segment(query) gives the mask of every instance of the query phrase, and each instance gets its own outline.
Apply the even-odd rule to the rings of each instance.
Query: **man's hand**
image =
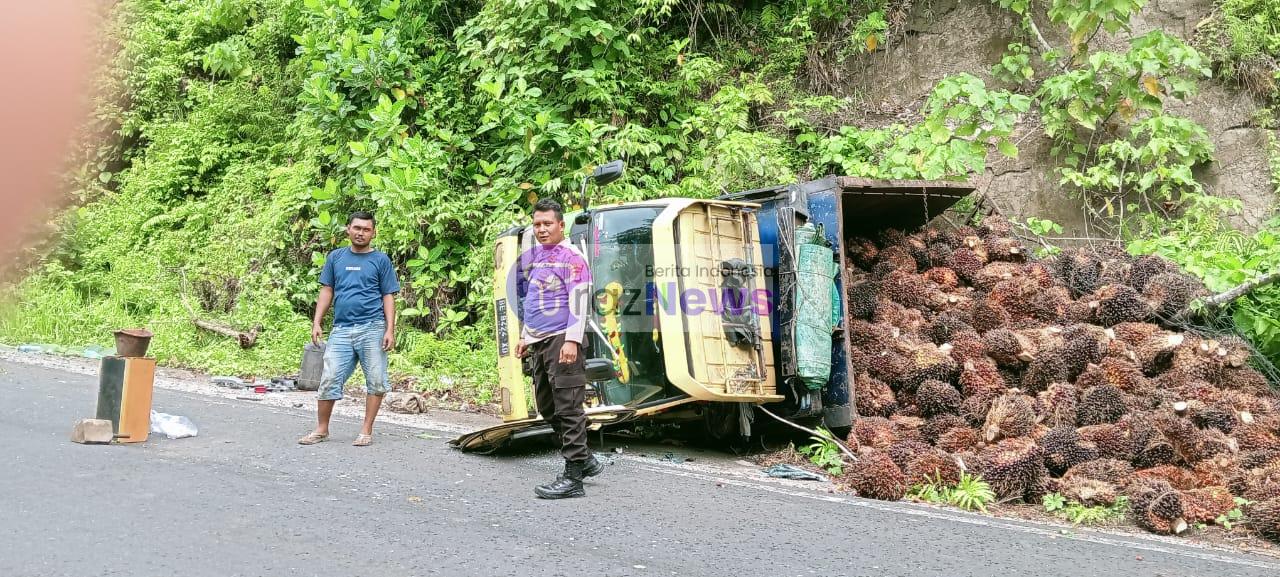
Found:
[[[559,360],[560,363],[565,364],[572,363],[576,361],[578,357],[579,347],[578,343],[570,341],[566,341],[563,345],[560,351]]]
[[[312,343],[319,347],[324,336],[323,330],[320,324],[316,323],[313,323],[312,330]]]
[[[388,330],[384,332],[381,345],[382,345],[382,350],[387,352],[391,351],[394,347],[395,341],[394,335],[392,330],[388,329]]]
[[[516,350],[516,356],[519,358],[523,358],[526,354],[527,350],[527,344],[524,340],[520,340],[517,345]]]

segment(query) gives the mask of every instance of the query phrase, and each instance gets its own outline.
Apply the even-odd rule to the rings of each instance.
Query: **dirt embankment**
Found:
[[[1018,25],[1011,13],[989,2],[936,0],[912,3],[907,13],[901,38],[875,54],[850,60],[840,76],[838,90],[864,98],[865,107],[892,116],[904,113],[931,91],[938,80],[950,74],[969,73],[997,86],[990,72],[1011,42],[1033,43],[1018,36]],[[1259,126],[1258,117],[1264,106],[1247,92],[1211,79],[1200,82],[1199,92],[1187,101],[1169,103],[1170,112],[1193,119],[1206,129],[1215,147],[1214,161],[1198,169],[1198,176],[1208,193],[1241,199],[1244,209],[1232,222],[1245,230],[1256,230],[1271,214],[1278,202],[1268,163],[1268,148],[1277,131]],[[1006,216],[1020,220],[1032,215],[1062,223],[1068,236],[1081,236],[1086,232],[1079,202],[1069,197],[1060,186],[1049,139],[1044,134],[1036,114],[1028,114],[1012,136],[1021,150],[1017,160],[993,156],[987,172],[974,180]],[[1198,25],[1213,12],[1213,0],[1153,0],[1132,19],[1132,35],[1140,35],[1156,28],[1191,41]],[[1123,49],[1123,38],[1102,36],[1093,42],[1094,49]],[[1060,47],[1068,44],[1048,22],[1040,24],[1049,44]],[[1041,63],[1037,72],[1039,79],[1051,71]]]

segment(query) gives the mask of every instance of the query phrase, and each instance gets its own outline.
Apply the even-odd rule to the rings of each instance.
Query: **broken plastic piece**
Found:
[[[246,386],[246,382],[237,377],[231,376],[213,376],[210,381],[219,386],[234,388],[242,388]]]
[[[176,439],[197,436],[198,430],[195,424],[187,417],[160,413],[152,410],[150,414],[150,433],[164,434],[168,439]]]
[[[825,477],[816,473],[787,464],[778,464],[763,470],[770,477],[797,480],[826,481]]]

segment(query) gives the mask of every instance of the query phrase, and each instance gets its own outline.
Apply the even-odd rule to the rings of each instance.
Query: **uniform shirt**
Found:
[[[561,334],[565,334],[565,341],[581,344],[588,314],[590,275],[586,259],[567,239],[556,245],[548,246],[537,244],[521,255],[519,273],[521,282],[520,294],[523,298],[523,327],[521,337],[528,344]]]
[[[332,287],[334,292],[334,327],[347,326],[385,319],[382,306],[382,296],[399,292],[399,285],[392,262],[386,254],[377,250],[361,253],[353,252],[349,246],[332,250],[327,256],[319,280],[322,285]]]

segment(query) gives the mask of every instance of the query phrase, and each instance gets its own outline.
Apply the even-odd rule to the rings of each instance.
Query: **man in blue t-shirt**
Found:
[[[299,444],[312,445],[328,439],[330,418],[336,401],[342,398],[345,384],[359,362],[363,370],[366,383],[366,410],[362,429],[353,444],[357,446],[366,446],[372,443],[372,428],[384,396],[390,389],[387,367],[387,354],[394,346],[394,295],[400,289],[392,262],[386,254],[371,247],[370,243],[376,235],[374,216],[370,212],[356,211],[348,218],[346,232],[351,245],[333,250],[327,256],[319,280],[321,286],[312,328],[312,342],[319,345],[323,338],[322,320],[332,302],[334,311],[333,326],[324,354],[324,367],[318,393],[318,421],[315,430],[298,440]]]

